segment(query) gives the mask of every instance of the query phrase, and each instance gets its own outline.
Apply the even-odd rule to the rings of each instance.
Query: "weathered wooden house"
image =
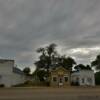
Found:
[[[57,68],[51,71],[50,76],[50,86],[57,87],[65,87],[70,85],[70,79],[71,81],[70,76],[70,71],[65,69],[66,68],[60,67]]]

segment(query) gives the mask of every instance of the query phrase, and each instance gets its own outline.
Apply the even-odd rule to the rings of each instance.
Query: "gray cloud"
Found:
[[[99,41],[100,35],[100,5],[100,0],[0,0],[0,56],[4,58],[10,58],[15,59],[17,64],[23,67],[24,66],[28,66],[32,64],[37,57],[35,52],[36,48],[40,47],[40,46],[54,42],[58,44],[63,50],[63,52],[67,54],[76,57],[78,62],[88,63],[90,59],[97,55],[99,52],[99,50],[92,51],[87,54],[87,55],[81,52],[76,53],[72,54],[68,53],[65,52],[69,52],[72,49],[80,48],[80,49],[84,47],[85,48],[100,47],[100,39]]]

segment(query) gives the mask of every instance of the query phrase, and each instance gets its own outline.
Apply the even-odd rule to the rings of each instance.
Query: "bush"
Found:
[[[22,84],[15,85],[12,87],[28,87],[32,86],[30,87],[35,86],[42,86],[40,87],[45,86],[50,86],[50,83],[48,82],[44,82],[36,81],[32,82],[30,81],[26,81],[26,82]]]
[[[32,81],[27,81],[23,84],[27,85],[32,84]]]
[[[79,82],[71,82],[71,85],[74,86],[79,86]]]
[[[36,86],[50,86],[50,83],[48,82],[41,82],[37,81],[39,82],[33,82],[33,84],[31,85]]]
[[[18,84],[16,85],[11,86],[13,87],[23,87],[25,85],[23,84]]]
[[[5,87],[5,85],[4,84],[0,84],[0,87]]]
[[[96,72],[95,75],[95,81],[96,85],[100,85],[100,72]]]

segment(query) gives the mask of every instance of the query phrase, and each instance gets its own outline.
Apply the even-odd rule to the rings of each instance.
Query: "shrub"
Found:
[[[33,83],[30,81],[26,81],[24,84],[26,85],[31,84]]]
[[[71,85],[74,86],[79,86],[79,82],[71,82]]]
[[[4,84],[0,84],[0,87],[5,87],[5,85]]]

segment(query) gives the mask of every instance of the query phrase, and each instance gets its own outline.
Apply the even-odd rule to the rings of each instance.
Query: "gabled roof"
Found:
[[[69,70],[68,70],[63,67],[60,66],[56,68],[51,70],[51,72],[59,70],[67,71],[71,71]]]

